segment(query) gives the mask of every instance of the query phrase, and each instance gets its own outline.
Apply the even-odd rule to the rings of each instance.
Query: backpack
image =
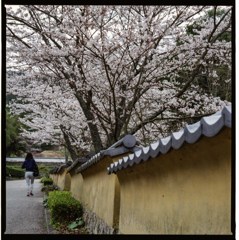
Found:
[[[39,170],[37,166],[36,164],[33,172],[33,176],[35,177],[39,176]]]

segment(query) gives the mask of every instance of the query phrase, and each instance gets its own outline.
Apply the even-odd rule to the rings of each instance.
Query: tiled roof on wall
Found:
[[[74,171],[77,173],[81,172],[100,161],[104,156],[115,156],[123,154],[129,152],[133,152],[138,149],[140,149],[136,146],[137,142],[135,136],[131,135],[126,135],[121,139],[112,145],[112,146],[105,150],[103,150],[96,154],[92,157],[86,162],[84,163]]]
[[[48,172],[51,174],[55,174],[59,173],[66,168],[67,168],[73,163],[71,161],[67,161],[66,163],[59,165],[61,166],[56,166],[51,170]]]
[[[90,153],[89,154],[83,157],[77,159],[67,168],[67,172],[71,172],[71,171],[73,172],[75,168],[77,168],[81,165],[88,161],[93,155],[94,154]]]
[[[120,170],[141,162],[146,161],[151,158],[155,158],[160,154],[166,154],[171,148],[175,149],[179,149],[185,142],[190,143],[194,143],[203,135],[208,137],[212,137],[218,134],[221,129],[225,126],[231,128],[231,105],[225,107],[221,110],[212,115],[203,118],[199,121],[194,124],[188,125],[187,124],[185,128],[173,133],[169,136],[140,149],[129,155],[112,164],[107,168],[108,174],[115,173]]]

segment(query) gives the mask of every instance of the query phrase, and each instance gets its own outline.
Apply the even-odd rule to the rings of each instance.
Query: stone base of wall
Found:
[[[83,218],[85,222],[85,226],[90,234],[117,234],[117,229],[115,229],[109,226],[100,218],[94,213],[86,208],[84,206],[83,209]]]

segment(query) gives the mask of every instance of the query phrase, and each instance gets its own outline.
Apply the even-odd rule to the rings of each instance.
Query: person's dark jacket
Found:
[[[32,171],[32,173],[35,169],[39,168],[38,167],[34,159],[27,159],[29,160],[25,160],[22,165],[22,168],[25,168],[27,172],[28,171]]]

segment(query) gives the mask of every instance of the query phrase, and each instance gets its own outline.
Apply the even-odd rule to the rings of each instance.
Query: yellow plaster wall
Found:
[[[57,185],[61,190],[65,190],[69,191],[71,187],[71,177],[69,173],[68,174],[66,169],[65,168],[62,172],[58,173],[57,184]]]
[[[82,172],[83,180],[83,188],[82,195],[80,198],[84,206],[96,214],[100,218],[104,220],[110,227],[114,227],[118,225],[119,217],[120,192],[118,180],[116,175],[108,175],[106,170],[110,163],[120,158],[120,157],[113,159],[106,157]]]
[[[82,173],[77,173],[79,174],[75,174],[71,176],[71,185],[70,192],[71,192],[73,197],[79,201],[81,202],[82,200],[83,184],[83,178],[81,174]]]
[[[202,137],[202,139],[196,143],[192,144],[187,144],[178,150],[172,150],[167,154],[132,167],[117,172],[120,184],[121,193],[120,206],[119,231],[125,234],[231,234],[231,129],[224,128],[222,132],[215,137],[211,138]],[[95,191],[94,199],[100,193]],[[100,191],[105,191],[102,181],[102,186]],[[93,208],[101,208],[98,205]]]
[[[50,174],[50,178],[52,179],[54,184],[57,185],[58,183],[58,174]]]

